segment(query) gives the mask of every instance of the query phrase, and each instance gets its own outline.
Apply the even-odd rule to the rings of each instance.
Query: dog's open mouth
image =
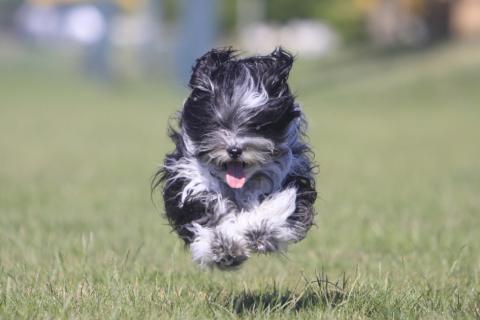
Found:
[[[226,169],[226,181],[227,183],[231,188],[238,189],[243,187],[246,181],[246,177],[244,169],[245,164],[242,162],[237,161],[233,161],[228,163],[224,164],[224,168]]]

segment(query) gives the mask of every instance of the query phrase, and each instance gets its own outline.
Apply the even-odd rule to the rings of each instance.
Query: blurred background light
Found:
[[[81,43],[87,44],[91,44],[99,41],[106,32],[106,22],[100,11],[94,5],[81,5],[71,9],[66,15],[65,20],[65,32],[67,36]]]

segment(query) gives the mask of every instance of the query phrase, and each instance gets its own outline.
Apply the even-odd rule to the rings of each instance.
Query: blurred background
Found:
[[[3,0],[0,5],[1,60],[24,59],[42,64],[53,61],[74,66],[71,70],[99,80],[114,81],[120,79],[136,77],[168,77],[181,85],[185,83],[193,61],[204,52],[215,46],[232,46],[248,53],[268,53],[276,46],[281,45],[292,51],[301,59],[318,59],[334,55],[350,46],[363,47],[367,46],[383,50],[395,50],[408,48],[425,49],[436,43],[449,40],[478,38],[480,33],[480,5],[477,0],[373,0],[323,1],[307,0],[299,2],[284,0],[102,0]],[[38,61],[40,56],[46,61]]]
[[[114,308],[135,318],[147,318],[137,312],[174,311],[176,305],[186,305],[203,310],[205,294],[226,286],[235,292],[248,288],[261,288],[269,281],[294,289],[302,273],[308,276],[321,269],[333,278],[344,273],[358,279],[358,286],[388,292],[392,308],[413,312],[439,312],[437,319],[448,313],[454,318],[464,317],[457,313],[457,296],[478,298],[480,271],[480,128],[480,0],[95,0],[0,0],[0,313],[23,315],[27,318],[76,315],[91,319],[91,310],[103,310],[106,319]],[[187,93],[186,83],[194,60],[213,46],[232,46],[244,54],[264,54],[280,44],[297,56],[289,82],[309,120],[309,139],[320,167],[318,178],[317,226],[285,256],[253,257],[237,274],[199,274],[179,241],[161,218],[162,204],[157,192],[150,198],[150,181],[163,156],[174,148],[166,134],[169,117],[180,108]],[[378,318],[388,318],[397,313],[382,313],[382,302],[350,307],[360,313],[377,308]],[[180,303],[157,302],[171,293],[161,294],[165,282],[178,293]],[[139,310],[132,297],[137,295],[149,306]],[[69,297],[70,305],[57,303],[59,297]],[[192,292],[193,305],[180,294]]]

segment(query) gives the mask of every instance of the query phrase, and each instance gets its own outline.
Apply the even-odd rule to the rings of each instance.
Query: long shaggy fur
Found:
[[[306,123],[303,114],[287,83],[288,77],[294,58],[280,47],[269,55],[239,58],[232,49],[214,49],[199,58],[195,64],[189,84],[191,92],[177,118],[176,129],[170,129],[170,136],[175,145],[175,150],[169,154],[153,180],[153,188],[162,187],[166,216],[173,229],[191,249],[193,260],[202,266],[216,266],[222,269],[236,268],[253,253],[268,253],[285,249],[287,245],[303,239],[313,223],[316,194],[310,147],[304,142]],[[227,165],[233,161],[243,166],[246,182],[241,188],[231,188],[225,179]],[[232,146],[242,150],[241,154],[233,158],[229,150]]]

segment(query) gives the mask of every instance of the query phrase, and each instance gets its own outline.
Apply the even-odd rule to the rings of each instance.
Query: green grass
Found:
[[[480,46],[445,46],[427,52],[390,57],[372,56],[335,58],[319,63],[299,61],[292,75],[292,84],[310,120],[310,137],[320,165],[317,225],[303,242],[291,247],[286,256],[252,257],[239,272],[199,271],[190,261],[189,255],[161,217],[161,203],[151,204],[149,185],[153,172],[171,146],[165,135],[167,118],[182,102],[182,93],[163,83],[145,85],[125,83],[101,89],[61,73],[22,71],[14,65],[3,66],[0,73],[0,318],[128,318],[219,319],[240,317],[280,319],[295,318],[398,318],[480,318]]]

